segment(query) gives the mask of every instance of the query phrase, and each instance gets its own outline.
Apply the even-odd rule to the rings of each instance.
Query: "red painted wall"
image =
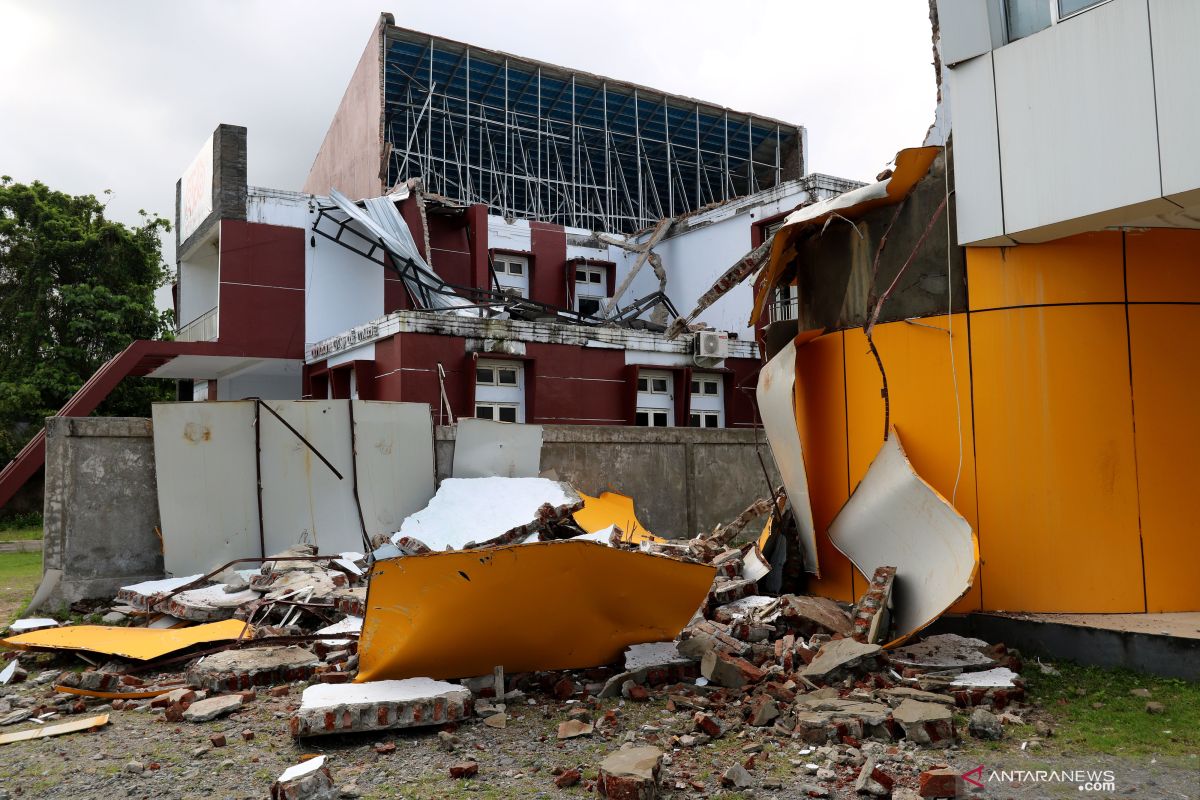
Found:
[[[279,358],[304,358],[304,262],[305,230],[236,220],[221,220],[220,227],[219,343],[248,345],[256,356]]]
[[[567,283],[565,273],[567,250],[565,229],[561,225],[539,222],[530,222],[531,234],[531,248],[533,260],[530,295],[533,300],[565,308],[568,302]]]

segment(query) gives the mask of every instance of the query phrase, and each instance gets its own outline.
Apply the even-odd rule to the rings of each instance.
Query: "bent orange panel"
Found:
[[[1153,228],[1139,231],[1128,231],[1125,235],[1129,302],[1200,302],[1200,263],[1195,256],[1200,250],[1200,231],[1194,230]]]
[[[376,562],[369,585],[364,623],[359,642],[360,666],[357,682],[415,677],[452,678],[485,674],[499,664],[513,672],[591,667],[613,663],[631,644],[672,640],[704,601],[715,574],[714,567],[613,548],[593,542],[565,540],[504,547],[411,556]]]
[[[1195,534],[1195,506],[1197,477],[1200,473],[1200,417],[1197,413],[1197,399],[1200,395],[1200,377],[1193,359],[1180,359],[1180,343],[1192,341],[1200,324],[1200,307],[1179,305],[1129,306],[1132,359],[1135,424],[1147,609],[1152,612],[1200,610],[1200,583],[1195,580],[1196,565],[1200,562],[1200,539]]]
[[[1117,231],[1103,231],[1082,234],[1041,244],[1025,244],[1013,247],[967,248],[968,296],[970,311],[1026,305],[1096,302],[1123,302],[1125,293],[1121,233]]]
[[[1067,306],[994,311],[971,314],[975,417],[984,608],[995,610],[1054,612],[1132,612],[1144,609],[1134,466],[1132,416],[1124,306]]]
[[[846,474],[845,406],[842,333],[838,332],[819,337],[797,348],[796,360],[795,408],[809,490],[818,557],[822,573],[821,579],[810,579],[807,590],[833,599],[851,602],[855,601],[854,570],[848,559],[832,545],[828,535],[828,527],[849,496]]]
[[[615,525],[622,531],[622,540],[628,542],[639,542],[645,540],[661,542],[665,541],[649,532],[637,519],[632,498],[617,493],[605,491],[595,498],[579,491],[580,498],[585,502],[583,508],[572,515],[574,520],[586,533],[595,533]]]
[[[891,425],[901,434],[907,456],[917,474],[952,504],[979,536],[980,529],[976,505],[976,484],[970,385],[970,353],[966,314],[950,316],[922,318],[915,323],[897,322],[876,326],[873,336],[888,377]],[[863,478],[882,445],[884,410],[881,374],[861,329],[846,331],[846,383],[848,415],[850,482],[853,488]],[[969,590],[951,609],[964,612],[982,608],[981,580],[977,578]],[[950,347],[953,338],[953,361]]]
[[[253,629],[248,630],[245,622],[232,619],[177,629],[130,628],[114,626],[81,625],[45,629],[3,639],[3,644],[20,649],[61,650],[78,650],[141,660],[151,660],[194,645],[239,639],[245,629],[247,638],[253,637]]]

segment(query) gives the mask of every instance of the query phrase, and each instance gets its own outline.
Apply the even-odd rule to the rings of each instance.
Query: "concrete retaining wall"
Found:
[[[760,449],[772,484],[778,487],[780,480],[763,433],[751,430],[601,426],[544,426],[541,469],[555,471],[559,478],[592,495],[608,490],[633,497],[638,518],[651,532],[668,537],[687,537],[732,519],[755,499],[769,494],[768,483],[757,454]],[[439,481],[452,472],[454,427],[437,428],[437,460]],[[747,530],[757,532],[765,520],[759,520]]]
[[[86,597],[112,597],[121,585],[163,576],[161,545],[154,528],[160,526],[151,421],[143,418],[54,418],[48,419],[45,504],[44,575],[40,606],[49,609]],[[769,493],[752,431],[592,426],[545,426],[541,468],[593,495],[608,490],[632,496],[641,522],[659,535],[682,537],[732,519],[756,498]],[[438,480],[451,472],[455,429],[443,427],[436,432]],[[774,485],[780,481],[764,438],[760,448]]]
[[[43,550],[45,579],[40,594],[50,590],[57,569],[62,576],[39,606],[49,609],[87,597],[111,597],[121,585],[162,576],[162,555],[155,529],[159,524],[151,420],[140,418],[86,418],[52,417],[47,420]]]

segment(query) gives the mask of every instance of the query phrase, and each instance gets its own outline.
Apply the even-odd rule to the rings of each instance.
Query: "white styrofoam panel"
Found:
[[[305,437],[344,476],[341,480],[298,438],[266,410],[260,413],[260,435],[264,536],[268,556],[304,540],[317,546],[320,553],[359,550],[363,547],[360,521],[354,497],[351,434],[348,400],[309,400],[305,401],[266,401],[268,405]]]
[[[1200,37],[1200,4],[1192,0],[1149,0],[1150,20],[1154,61],[1154,70],[1163,193],[1168,196],[1200,189],[1200,97],[1200,49],[1196,46]]]
[[[760,371],[756,397],[766,436],[795,516],[807,571],[820,576],[813,519],[802,446],[797,426],[794,401],[796,350],[794,340],[780,350]]]
[[[427,505],[435,493],[434,443],[431,410],[428,404],[364,401],[352,401],[355,433],[355,457],[359,496],[368,535],[389,534],[399,529],[404,519]]]
[[[953,146],[955,197],[958,241],[963,245],[990,239],[1004,234],[1000,155],[993,76],[993,56],[990,52],[977,58],[961,63],[950,72],[950,95],[953,99]]]
[[[213,403],[178,403],[154,404],[152,411],[158,494],[165,570],[172,576],[205,573],[233,559],[260,555],[260,546],[254,436],[254,405],[253,401]]]
[[[458,422],[453,459],[452,478],[510,477],[539,477],[541,470],[540,466],[543,430],[541,425],[506,423],[465,417]]]
[[[1114,0],[993,52],[1006,230],[1010,235],[1159,198],[1161,192],[1147,0]]]

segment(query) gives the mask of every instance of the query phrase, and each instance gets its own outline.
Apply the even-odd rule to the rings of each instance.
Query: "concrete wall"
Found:
[[[761,443],[761,451],[774,486],[781,482],[764,437],[760,431],[681,428],[643,428],[608,426],[543,426],[542,471],[554,470],[561,479],[592,495],[608,490],[633,497],[638,518],[650,531],[663,536],[686,537],[731,520],[756,498],[768,495],[767,482],[756,453],[756,437]],[[438,481],[451,474],[455,428],[440,426],[436,432]],[[747,530],[758,531],[764,520],[759,520]]]
[[[87,597],[111,597],[121,585],[162,576],[162,553],[154,530],[159,523],[151,420],[140,418],[88,418],[50,417],[46,425],[44,576],[51,576],[51,581],[44,580],[40,595],[50,587],[54,570],[61,570],[62,578],[40,605],[46,610]]]

